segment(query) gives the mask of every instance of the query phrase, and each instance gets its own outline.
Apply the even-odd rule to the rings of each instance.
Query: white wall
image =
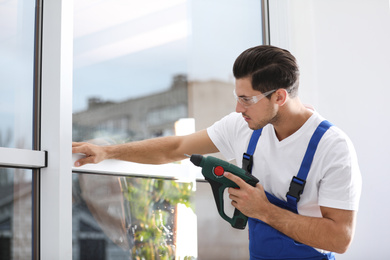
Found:
[[[355,239],[349,251],[343,255],[337,255],[337,259],[389,259],[388,238],[390,231],[390,204],[387,199],[390,188],[390,140],[387,136],[390,132],[390,109],[386,106],[390,96],[390,0],[302,0],[298,1],[270,0],[271,44],[289,49],[297,58],[301,68],[301,97],[304,102],[313,104],[320,113],[347,133],[354,143],[358,156],[363,179],[363,187]]]

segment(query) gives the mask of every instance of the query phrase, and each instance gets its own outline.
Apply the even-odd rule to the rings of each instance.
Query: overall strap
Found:
[[[306,182],[306,179],[310,170],[314,155],[321,139],[324,134],[332,125],[331,123],[324,119],[319,125],[311,138],[299,170],[297,176],[294,176],[291,181],[289,191],[286,195],[288,203],[293,204],[291,205],[296,205],[299,200],[300,200],[300,196],[303,192],[304,187]]]
[[[319,125],[311,138],[299,170],[297,176],[293,176],[288,193],[286,194],[287,202],[292,205],[296,206],[299,200],[304,188],[309,171],[311,167],[312,161],[320,140],[324,134],[332,125],[328,120],[323,120]],[[253,163],[253,155],[257,145],[257,143],[263,129],[259,129],[254,131],[253,132],[246,152],[243,156],[242,168],[251,174]]]
[[[242,169],[246,170],[249,174],[250,173],[252,172],[253,160],[253,155],[257,145],[258,140],[262,132],[262,127],[261,129],[255,130],[253,131],[247,150],[247,152],[243,154]]]

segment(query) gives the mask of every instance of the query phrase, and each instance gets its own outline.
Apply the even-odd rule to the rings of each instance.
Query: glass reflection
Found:
[[[235,59],[243,50],[262,43],[261,34],[261,1],[243,0],[147,0],[143,1],[131,0],[103,0],[99,1],[77,0],[74,4],[74,30],[73,141],[99,140],[112,144],[175,134],[175,122],[182,118],[194,118],[196,130],[203,129],[235,109],[235,101],[231,94],[234,84],[232,65]],[[170,230],[165,223],[156,231],[147,231],[147,227],[140,224],[132,227],[135,231],[119,221],[138,223],[132,213],[123,215],[120,220],[115,220],[117,231],[115,239],[111,239],[106,235],[98,241],[104,232],[97,220],[101,217],[92,217],[93,213],[81,214],[92,219],[88,227],[82,224],[90,233],[82,232],[83,240],[74,239],[74,255],[80,256],[79,249],[94,241],[96,249],[90,251],[108,255],[111,252],[120,252],[117,259],[133,257],[138,260],[143,258],[132,255],[134,250],[145,255],[147,246],[145,239],[152,237],[157,241],[152,251],[155,256],[143,256],[144,259],[159,259],[158,250],[169,252],[175,249],[177,256],[192,256],[197,254],[177,253],[186,246],[199,245],[199,259],[227,259],[238,254],[242,259],[247,258],[247,232],[236,233],[224,223],[216,212],[211,190],[208,186],[197,194],[198,205],[203,206],[197,213],[199,229],[199,242],[174,238],[182,232],[192,234],[186,228],[192,225],[183,225],[173,233],[173,239],[177,244],[183,241],[183,246],[170,247]],[[137,198],[135,194],[128,193],[117,197],[118,201],[111,200],[118,210],[126,211],[121,201],[127,201],[133,211],[137,209],[136,201],[141,203],[140,207],[144,209],[145,197]],[[169,219],[169,209],[161,209],[161,204],[155,203],[154,215],[149,213],[148,221],[154,219],[154,226],[162,219]],[[78,231],[80,222],[75,211],[86,210],[97,214],[98,210],[87,205],[83,198],[78,205],[82,208],[74,207],[74,229]],[[156,233],[163,234],[164,249],[157,249],[161,243]],[[181,210],[186,211],[179,202],[174,214]],[[226,243],[224,239],[235,237],[234,241],[230,240]],[[113,245],[120,250],[108,249]],[[130,195],[138,199],[131,200]],[[213,229],[209,228],[212,221]],[[180,217],[175,224],[180,223]],[[119,229],[122,224],[125,228]]]
[[[193,204],[191,200],[193,192],[193,183],[179,183],[173,180],[167,180],[147,178],[123,177],[83,174],[73,174],[73,259],[196,259],[196,218],[193,212]],[[192,249],[181,248],[178,239],[183,240],[189,239],[195,241]],[[183,226],[192,226],[192,230],[184,236],[178,230]]]
[[[32,259],[32,253],[32,185],[31,180],[32,172],[27,170],[4,168],[0,168],[0,259]]]
[[[77,0],[74,9],[74,52],[73,141],[81,141],[99,138],[110,138],[117,142],[140,140],[158,136],[173,135],[176,120],[188,117],[195,118],[197,129],[204,128],[228,113],[234,111],[235,100],[230,96],[234,85],[232,73],[232,65],[236,57],[245,49],[261,43],[260,1],[211,0],[147,0],[143,1],[127,0],[104,0],[97,2],[85,0]]]
[[[6,1],[0,1],[0,87],[0,117],[1,121],[0,128],[0,147],[17,148],[32,149],[32,121],[33,79],[34,49],[35,1],[19,0],[10,0]]]

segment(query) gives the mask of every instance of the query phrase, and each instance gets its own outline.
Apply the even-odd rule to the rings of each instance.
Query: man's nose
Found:
[[[242,113],[246,111],[246,108],[241,104],[237,101],[236,104],[236,112],[238,113]]]

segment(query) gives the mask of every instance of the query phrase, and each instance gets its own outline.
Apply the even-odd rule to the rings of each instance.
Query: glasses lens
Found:
[[[238,102],[242,105],[246,107],[248,107],[256,103],[262,98],[265,97],[261,95],[263,94],[257,96],[247,97],[245,96],[241,97],[237,96],[237,95],[234,89],[233,92],[233,94],[237,102]],[[259,98],[259,96],[262,96],[262,97]]]
[[[246,106],[250,106],[254,104],[255,103],[257,102],[254,102],[254,97],[239,97],[239,100],[242,105]]]
[[[233,92],[234,96],[239,103],[246,107],[248,107],[258,102],[263,98],[266,97],[276,91],[277,90],[272,90],[256,96],[247,97],[243,96],[244,97],[238,97],[234,89]]]
[[[251,98],[245,97],[238,97],[235,91],[236,90],[233,90],[233,94],[237,102],[238,102],[242,105],[247,106],[251,105]]]

